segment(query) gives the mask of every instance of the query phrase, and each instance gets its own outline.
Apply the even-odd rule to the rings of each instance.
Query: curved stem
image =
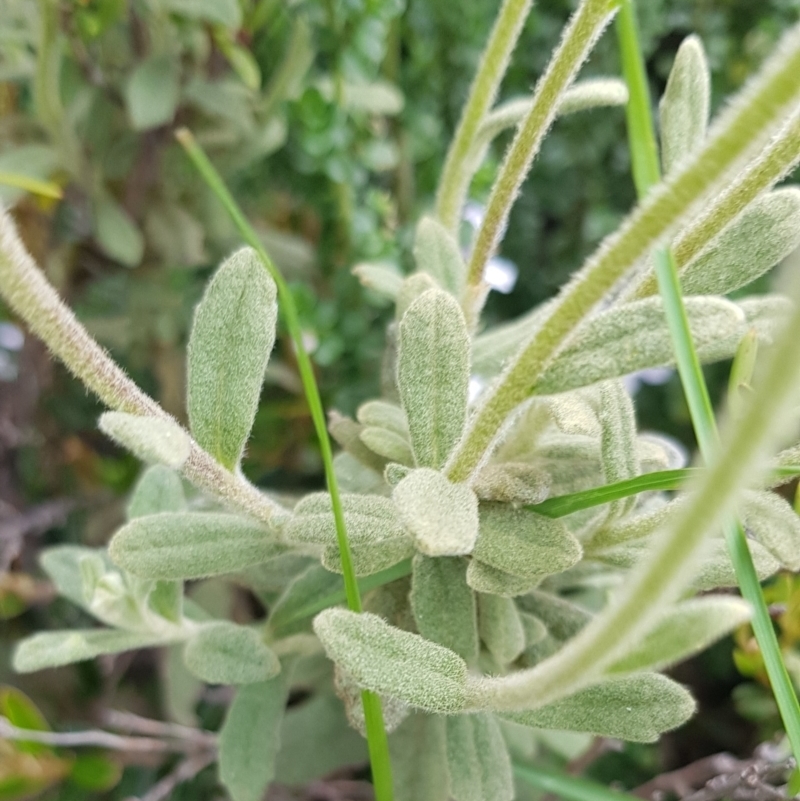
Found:
[[[614,0],[584,0],[569,22],[562,39],[545,72],[537,84],[528,114],[521,123],[516,135],[506,155],[492,190],[483,221],[475,239],[468,267],[468,285],[475,287],[481,282],[484,269],[503,233],[514,201],[546,134],[557,114],[561,99],[601,33],[610,20],[617,4]]]
[[[655,271],[675,352],[678,369],[702,456],[708,462],[720,444],[714,413],[689,326],[674,257],[669,248],[657,250],[655,257]],[[765,666],[796,759],[800,759],[800,707],[787,671],[741,524],[729,517],[723,527],[742,595],[753,607],[753,629],[764,658]],[[637,190],[641,199],[661,178],[651,112],[651,104],[632,0],[624,0],[616,23],[624,73],[629,86],[630,98],[627,111],[629,135]]]
[[[512,53],[532,4],[532,0],[504,0],[482,57],[454,136],[449,148],[440,180],[436,203],[436,213],[443,224],[453,231],[457,230],[461,212],[473,175],[469,167],[469,159],[478,131],[494,101],[500,84],[504,76]]]

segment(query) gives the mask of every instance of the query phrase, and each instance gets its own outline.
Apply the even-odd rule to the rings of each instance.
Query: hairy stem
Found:
[[[338,485],[333,465],[333,452],[327,430],[324,411],[310,358],[303,342],[300,320],[290,289],[270,258],[258,236],[231,195],[221,178],[190,132],[184,129],[175,134],[194,165],[227,211],[245,241],[255,249],[276,284],[281,307],[287,327],[294,344],[300,374],[319,444],[336,525],[337,538],[348,607],[355,612],[362,612],[360,592],[353,564]],[[391,801],[393,792],[387,739],[379,696],[369,691],[363,691],[362,696],[373,780],[377,801]]]
[[[719,446],[719,437],[712,405],[690,330],[675,261],[670,250],[666,248],[655,253],[655,271],[659,290],[662,296],[679,373],[702,456],[707,463]],[[786,668],[741,523],[729,517],[723,527],[742,595],[753,607],[753,629],[764,658],[766,670],[796,759],[800,759],[800,707]],[[647,82],[632,0],[623,0],[617,26],[624,73],[629,86],[628,125],[637,191],[642,198],[661,178]]]
[[[577,12],[573,15],[545,72],[537,84],[528,113],[521,123],[502,165],[492,190],[483,221],[475,239],[468,267],[468,285],[475,286],[481,282],[485,266],[497,245],[507,223],[512,205],[546,134],[557,114],[561,99],[601,33],[610,20],[617,3],[612,0],[583,0]]]
[[[713,464],[703,472],[693,491],[667,527],[657,536],[648,555],[604,612],[552,657],[533,668],[502,678],[472,679],[469,690],[471,705],[476,708],[505,709],[536,708],[573,693],[599,679],[604,669],[633,642],[647,631],[665,606],[675,601],[693,577],[693,571],[708,536],[731,515],[742,489],[751,485],[754,476],[765,466],[765,457],[793,419],[800,383],[800,350],[796,345],[800,332],[800,307],[796,307],[768,360],[763,378],[744,415],[727,431]],[[795,301],[800,300],[800,285],[793,292]]]
[[[494,101],[500,84],[506,72],[510,58],[532,4],[532,0],[504,0],[482,57],[464,109],[446,157],[437,195],[436,208],[437,215],[443,224],[451,230],[457,229],[463,204],[473,175],[468,166],[468,161],[478,131]]]
[[[178,425],[159,405],[135,384],[88,333],[38,268],[20,240],[12,220],[6,211],[0,208],[0,292],[10,307],[65,365],[75,375],[110,408],[137,415],[167,419]],[[189,457],[181,470],[190,482],[266,523],[286,514],[286,510],[263,494],[240,475],[228,471],[194,441],[186,432],[191,442]]]
[[[800,68],[800,26],[794,26],[755,80],[750,83],[714,126],[706,142],[691,159],[659,186],[653,189],[616,232],[607,238],[552,305],[540,329],[511,362],[471,419],[467,432],[449,460],[447,471],[451,480],[465,481],[485,459],[500,430],[514,409],[534,392],[542,372],[561,346],[618,280],[642,257],[694,211],[695,203],[709,192],[753,142],[780,128],[800,96],[800,84],[796,77]]]

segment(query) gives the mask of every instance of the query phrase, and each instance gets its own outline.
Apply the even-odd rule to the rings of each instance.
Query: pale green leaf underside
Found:
[[[569,697],[536,710],[513,713],[501,713],[503,717],[530,727],[585,732],[600,736],[612,737],[635,742],[655,742],[660,734],[680,726],[694,713],[695,703],[690,694],[680,685],[660,674],[646,673],[604,682],[587,688]]]
[[[390,626],[379,617],[370,613],[358,614],[341,609],[328,609],[318,615],[314,622],[314,628],[330,658],[339,664],[360,686],[398,699],[410,705],[433,712],[452,713],[463,708],[466,698],[467,665],[458,655],[417,635]]]
[[[285,547],[275,542],[274,535],[270,530],[248,518],[222,513],[186,513],[162,513],[134,519],[120,529],[110,541],[109,552],[114,562],[134,574],[147,578],[170,579],[189,579],[234,572],[265,561],[284,551]]]
[[[102,414],[99,421],[99,428],[112,439],[127,449],[144,462],[160,464],[173,469],[180,469],[189,456],[191,440],[184,430],[175,422],[169,419],[141,416],[113,411]]]

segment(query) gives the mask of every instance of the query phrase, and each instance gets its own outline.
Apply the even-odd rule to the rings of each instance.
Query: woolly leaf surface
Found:
[[[547,499],[550,486],[547,474],[539,468],[523,462],[507,462],[498,464],[489,464],[480,471],[474,485],[474,490],[481,500],[523,504],[535,504]]]
[[[749,620],[751,612],[749,604],[736,597],[710,596],[683,602],[668,610],[655,627],[630,648],[628,652],[607,669],[607,673],[630,673],[642,670],[658,670],[680,661],[710,645],[736,627]]]
[[[660,674],[642,673],[593,685],[573,695],[536,710],[502,714],[502,716],[521,724],[538,728],[586,732],[599,736],[613,737],[634,742],[655,742],[661,733],[678,727],[691,717],[695,709],[695,703],[688,691],[675,682]]]
[[[170,640],[163,635],[110,629],[75,630],[40,632],[20,642],[13,655],[13,667],[17,672],[24,673],[55,667],[91,659],[102,654],[112,654],[164,644]]]
[[[436,280],[431,276],[424,272],[416,272],[404,279],[397,294],[396,303],[396,316],[397,320],[401,320],[412,303],[423,294],[430,290],[441,290],[441,288]]]
[[[418,465],[424,467],[441,468],[461,435],[465,424],[468,397],[470,344],[465,320],[458,302],[443,290],[429,290],[415,300],[403,316],[399,326],[399,344],[397,368],[397,378],[400,395],[407,419],[413,451]]]
[[[456,801],[511,801],[514,797],[514,787],[510,757],[500,727],[492,715],[485,713],[450,716],[446,718],[447,760],[452,798]]]
[[[288,693],[286,673],[283,671],[268,681],[245,685],[238,688],[219,735],[219,774],[220,780],[234,801],[260,801],[275,774],[275,760],[280,744],[280,734]]]
[[[710,74],[701,40],[695,36],[688,36],[682,43],[676,55],[659,108],[663,169],[665,174],[671,172],[678,163],[686,158],[699,148],[705,137],[709,114],[710,94]]]
[[[214,274],[195,313],[187,353],[187,406],[191,430],[199,444],[227,468],[232,469],[238,464],[254,420],[268,359],[274,343],[277,318],[276,286],[253,248],[243,248],[228,258]]]
[[[781,261],[800,245],[800,190],[794,187],[775,190],[756,199],[695,258],[681,270],[681,285],[685,294],[698,295],[727,294],[754,281]]]
[[[525,630],[514,600],[498,595],[478,594],[478,611],[479,631],[482,640],[498,664],[504,666],[509,664],[518,658],[525,648],[526,644]]]
[[[289,634],[307,628],[310,623],[309,616],[305,610],[314,608],[315,603],[341,591],[343,585],[341,576],[331,572],[318,564],[312,564],[292,581],[274,603],[270,605],[269,624],[272,630],[280,629],[282,634]]]
[[[380,456],[368,448],[360,439],[360,435],[364,427],[350,418],[335,411],[331,411],[328,416],[328,430],[335,441],[351,455],[364,465],[380,473],[386,464],[386,459]]]
[[[337,665],[334,670],[334,686],[337,694],[342,701],[349,724],[366,739],[366,722],[363,705],[361,689],[344,670]],[[381,697],[381,704],[384,728],[388,734],[397,729],[407,717],[410,711],[409,707],[402,702],[390,697]]]
[[[151,463],[161,464],[173,469],[179,469],[189,456],[191,440],[185,431],[173,420],[142,416],[113,411],[102,414],[99,421],[99,428],[112,439],[143,461]]]
[[[384,539],[379,536],[373,541],[367,541],[351,544],[351,552],[353,567],[357,576],[368,576],[388,568],[414,555],[414,544],[408,536],[404,535],[396,538]],[[340,574],[343,573],[340,552],[338,546],[330,545],[325,547],[322,557],[322,564],[329,570]]]
[[[418,224],[413,249],[413,253],[418,270],[427,273],[436,279],[440,285],[456,298],[460,298],[463,291],[467,272],[458,244],[448,230],[433,217],[423,217]]]
[[[238,571],[255,564],[266,561],[284,551],[286,547],[276,543],[270,530],[248,518],[222,513],[162,513],[134,519],[118,530],[110,542],[109,553],[114,562],[137,576],[159,579],[190,579]]]
[[[747,491],[743,494],[742,515],[746,527],[751,531],[757,540],[761,544],[784,566],[794,571],[800,570],[800,518],[788,502],[775,493],[767,491]]]
[[[358,422],[367,427],[372,426],[386,429],[404,437],[408,436],[408,427],[406,418],[402,408],[392,403],[381,400],[371,400],[361,405],[357,412]]]
[[[356,265],[351,271],[358,279],[363,286],[391,300],[395,300],[403,282],[403,276],[393,264],[387,263],[365,262]]]
[[[398,519],[397,511],[391,499],[376,495],[343,494],[341,497],[348,537],[352,545],[363,543],[374,543],[380,540],[402,539],[406,535]],[[329,493],[314,493],[302,499],[295,508],[294,515],[283,528],[283,535],[287,541],[328,545],[337,545],[336,526]]]
[[[444,717],[414,713],[389,738],[389,744],[395,801],[450,801],[450,791],[447,766],[446,724]]]
[[[633,403],[621,380],[613,380],[600,383],[597,389],[598,399],[598,416],[601,427],[601,456],[605,483],[612,483],[636,477],[639,473],[639,462],[637,450],[637,431]],[[634,496],[610,503],[608,510],[610,515],[622,516],[631,509],[638,499]]]
[[[516,601],[521,609],[535,615],[547,626],[549,632],[559,640],[568,640],[576,634],[591,620],[592,616],[585,608],[551,593],[535,590]]]
[[[135,518],[162,512],[181,512],[186,510],[186,500],[181,479],[174,471],[160,465],[155,465],[147,469],[136,484],[127,508],[127,516],[129,520]]]
[[[581,546],[561,520],[549,518],[509,504],[482,503],[479,511],[480,531],[473,553],[474,557],[484,563],[505,572],[527,579],[536,580],[550,574],[564,571],[579,561],[582,554]]]
[[[537,586],[541,580],[540,576],[532,578],[521,577],[504,571],[487,564],[474,557],[470,561],[467,571],[466,579],[469,586],[476,591],[508,597],[520,596],[529,592]]]
[[[184,652],[184,662],[191,672],[208,683],[238,685],[265,682],[280,672],[280,664],[276,655],[264,642],[261,636],[253,629],[227,622],[218,622],[202,626],[187,643]]]
[[[314,628],[330,658],[342,667],[361,687],[399,699],[410,705],[435,712],[452,713],[461,710],[465,703],[467,664],[455,653],[420,636],[390,626],[379,617],[370,613],[358,614],[341,609],[328,609],[319,614],[314,621]]]
[[[475,597],[473,592],[466,582],[467,561],[458,557],[429,558],[420,554],[415,557],[413,564],[412,585],[410,601],[418,631],[424,638],[449,648],[469,663],[477,657],[478,641]]]
[[[390,461],[410,466],[414,464],[414,456],[407,438],[393,431],[384,428],[373,426],[366,426],[360,433],[360,439],[368,448],[380,456]]]
[[[392,495],[400,520],[411,535],[418,550],[429,556],[456,556],[470,553],[475,545],[479,529],[477,497],[468,486],[451,482],[442,474],[429,468],[421,468],[411,472],[396,485]]]
[[[673,365],[674,357],[661,298],[648,298],[618,306],[590,318],[581,326],[542,376],[536,388],[538,395],[561,392],[651,367]],[[712,361],[732,356],[747,327],[742,310],[730,301],[712,297],[686,297],[685,304],[691,330],[701,361]]]

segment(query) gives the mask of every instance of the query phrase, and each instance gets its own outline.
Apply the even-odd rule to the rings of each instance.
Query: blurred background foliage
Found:
[[[361,286],[350,270],[361,262],[387,262],[408,270],[414,221],[431,207],[443,157],[499,3],[495,0],[449,3],[442,0],[1,0],[0,5],[0,184],[10,174],[57,183],[64,198],[50,200],[2,185],[0,198],[12,205],[28,247],[88,328],[166,409],[183,418],[183,353],[192,309],[214,265],[239,242],[229,222],[172,138],[175,127],[189,126],[220,168],[295,291],[327,406],[350,414],[361,401],[378,393],[382,350],[389,311],[380,298]],[[60,670],[63,682],[10,676],[6,660],[10,642],[33,630],[77,625],[80,612],[52,597],[37,575],[36,554],[41,545],[62,542],[102,543],[121,516],[122,500],[140,467],[97,432],[98,404],[7,317],[0,325],[0,619],[0,678],[27,690],[52,721],[90,719],[96,706],[113,701],[152,716],[159,716],[158,666],[152,653]],[[622,110],[604,108],[557,121],[515,207],[501,254],[519,269],[513,293],[491,293],[485,321],[511,319],[552,295],[604,235],[613,230],[634,201]],[[678,43],[691,31],[703,37],[713,74],[713,107],[745,81],[798,13],[797,0],[650,0],[639,4],[643,40],[656,97],[661,93]],[[605,756],[596,763],[597,777],[633,785],[670,763],[726,748],[746,754],[777,721],[769,700],[735,670],[729,641],[680,674],[701,697],[700,746],[678,731],[657,752],[644,746]],[[273,357],[244,470],[258,484],[289,491],[320,486],[321,468],[288,340],[282,338]],[[501,100],[531,92],[574,2],[539,0],[534,6],[501,93]],[[678,382],[641,387],[636,400],[640,423],[693,441]],[[218,581],[199,586],[208,603],[245,620],[261,613],[254,600]],[[800,642],[800,604],[794,584],[782,584],[773,591],[792,615],[780,619],[787,651]],[[472,187],[472,215],[479,215],[508,136],[496,141]],[[582,74],[618,75],[614,38],[605,36]],[[113,797],[122,798],[153,781],[155,766],[128,771]],[[745,631],[739,636],[736,665],[758,682],[759,666]],[[197,707],[204,726],[217,725],[221,700]],[[97,789],[59,784],[60,798],[85,798]],[[51,752],[45,752],[59,781],[69,773]],[[575,748],[562,743],[558,761],[576,756]],[[177,703],[177,687],[167,686],[168,707]],[[711,382],[721,387],[727,371],[717,368]]]

